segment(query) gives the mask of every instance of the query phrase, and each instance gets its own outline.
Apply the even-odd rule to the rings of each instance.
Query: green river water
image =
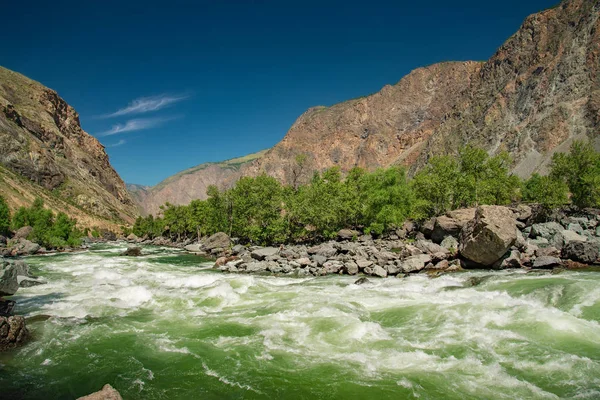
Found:
[[[516,271],[490,272],[478,271],[445,275],[434,279],[419,274],[405,278],[372,279],[372,284],[354,285],[356,277],[340,276],[301,278],[224,274],[213,270],[199,258],[173,249],[144,247],[148,255],[137,259],[118,256],[125,246],[100,245],[87,252],[28,258],[33,273],[47,279],[48,285],[19,289],[17,312],[31,318],[28,325],[35,339],[21,349],[0,355],[0,399],[71,399],[100,389],[106,382],[118,389],[126,400],[137,399],[553,399],[600,399],[600,271],[571,271],[557,274]]]

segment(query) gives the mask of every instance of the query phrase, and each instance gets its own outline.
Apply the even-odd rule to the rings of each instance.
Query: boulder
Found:
[[[30,276],[29,266],[22,260],[16,260],[11,263],[14,267],[18,276]]]
[[[505,207],[499,206],[482,206],[477,208],[475,218],[464,226],[461,232],[459,251],[463,257],[477,264],[488,267],[494,265],[508,250],[515,243],[517,236],[516,220],[511,210]]]
[[[517,250],[513,250],[508,253],[500,260],[496,264],[495,268],[501,269],[518,268],[522,268],[521,259],[521,253]]]
[[[444,238],[440,244],[443,248],[447,249],[447,250],[456,252],[458,250],[459,244],[456,238],[452,236],[448,236]]]
[[[458,237],[464,225],[473,219],[475,215],[475,208],[469,208],[467,209],[460,209],[449,212],[445,215],[436,218],[435,220],[433,229],[431,235],[431,239],[436,243],[440,243],[448,236]]]
[[[110,385],[107,384],[99,391],[86,396],[80,397],[76,400],[123,400],[119,392]]]
[[[372,261],[365,259],[358,259],[355,261],[358,266],[360,270],[365,270],[363,269],[371,266],[374,264],[373,261]]]
[[[189,252],[197,253],[199,252],[203,252],[201,244],[189,244],[184,247],[185,250]]]
[[[359,267],[356,262],[352,261],[347,261],[349,262],[344,263],[343,271],[347,274],[350,275],[354,275],[358,274],[359,270]]]
[[[339,231],[337,237],[341,240],[351,240],[358,239],[358,238],[361,234],[361,233],[355,230],[347,229],[343,229]]]
[[[310,254],[314,254],[328,258],[330,258],[336,255],[338,250],[334,248],[331,244],[327,243],[324,243],[319,245],[308,248],[307,251]]]
[[[551,269],[555,267],[560,266],[562,265],[562,261],[558,258],[549,256],[544,256],[540,257],[537,257],[533,263],[533,268],[540,268],[547,269],[545,268]]]
[[[557,234],[563,231],[564,229],[559,223],[555,222],[548,222],[544,223],[533,224],[531,227],[530,238],[537,238],[541,237],[549,241]]]
[[[244,269],[248,272],[266,272],[269,267],[271,262],[259,261],[255,262],[252,262],[246,265],[246,269]]]
[[[227,249],[231,246],[231,241],[229,237],[226,233],[222,232],[218,232],[204,240],[202,243],[202,249],[209,252],[215,249]]]
[[[19,275],[17,277],[17,282],[18,280],[19,287],[24,288],[41,285],[46,284],[48,282],[40,278],[35,278],[27,276],[23,276]]]
[[[140,247],[130,247],[120,254],[120,256],[130,256],[137,257],[142,255],[142,251]]]
[[[136,242],[140,239],[133,233],[131,233],[127,236],[126,240],[130,242]]]
[[[312,258],[312,259],[316,264],[316,265],[320,267],[323,266],[327,259],[325,256],[319,255],[314,255]]]
[[[38,252],[41,248],[40,244],[35,243],[23,238],[19,238],[13,245],[11,250],[11,254],[15,256],[32,255]]]
[[[225,257],[220,257],[216,260],[215,265],[215,267],[218,267],[223,266],[233,261],[235,261],[239,259],[239,257],[235,256],[226,256],[228,257],[223,256]]]
[[[366,277],[362,277],[360,278],[353,283],[356,285],[360,285],[364,284],[371,283]]]
[[[445,254],[449,254],[449,250],[441,246],[430,241],[424,240],[417,240],[414,245],[424,253],[427,254],[435,254],[440,253]],[[444,258],[446,257],[441,257]]]
[[[378,265],[375,265],[372,270],[371,275],[383,278],[387,277],[387,272],[385,269]]]
[[[587,237],[581,235],[574,231],[568,230],[564,230],[560,232],[560,236],[562,237],[562,245],[565,245],[573,241],[587,241]],[[558,235],[554,237],[556,238]],[[558,246],[561,247],[563,246]]]
[[[264,247],[266,248],[261,248],[253,250],[251,253],[251,257],[254,259],[261,261],[268,257],[277,255],[279,252],[279,248],[273,247]]]
[[[242,253],[247,249],[242,245],[238,244],[232,247],[232,253],[237,255]]]
[[[531,207],[527,205],[523,204],[520,204],[513,208],[512,208],[517,220],[521,222],[527,221],[533,214],[533,211]]]
[[[406,258],[406,259],[402,260],[401,264],[402,272],[407,273],[418,272],[424,269],[427,264],[431,261],[431,256],[426,254],[421,254]]]
[[[19,228],[15,233],[13,239],[27,239],[28,236],[32,233],[33,229],[31,226],[26,226]]]
[[[15,294],[19,287],[19,284],[17,278],[17,271],[13,264],[6,261],[0,261],[0,296],[11,296]]]
[[[327,274],[337,274],[343,267],[343,266],[342,262],[335,260],[329,260],[323,264],[323,268],[326,270]]]
[[[25,343],[29,336],[29,333],[25,325],[25,319],[21,316],[12,316],[8,317],[0,317],[0,352],[17,347]]]
[[[311,265],[312,262],[311,261],[308,257],[303,257],[296,260],[294,261],[301,267],[305,267]]]
[[[581,241],[571,241],[564,246],[562,250],[562,258],[568,259],[582,263],[587,264],[591,264],[596,262],[600,256],[600,251],[599,246],[597,243]]]

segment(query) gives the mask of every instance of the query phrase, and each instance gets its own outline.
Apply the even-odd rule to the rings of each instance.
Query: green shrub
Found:
[[[5,236],[9,234],[10,230],[11,222],[11,214],[8,205],[2,196],[0,196],[0,234]]]

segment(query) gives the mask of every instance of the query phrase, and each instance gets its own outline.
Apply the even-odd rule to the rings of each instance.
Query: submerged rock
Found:
[[[119,392],[110,385],[107,384],[99,391],[86,396],[80,397],[76,400],[123,400]]]
[[[132,256],[136,257],[138,256],[142,256],[142,252],[140,247],[132,247],[128,249],[119,255],[124,256]]]
[[[360,278],[354,282],[354,284],[359,285],[370,283],[372,282],[365,277],[362,277]]]
[[[14,348],[24,344],[29,337],[29,332],[26,327],[24,318],[21,316],[14,316],[6,317],[2,316],[0,319],[0,352]]]

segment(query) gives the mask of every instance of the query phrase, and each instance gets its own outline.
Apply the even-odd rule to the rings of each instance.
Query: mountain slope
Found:
[[[78,113],[52,90],[20,74],[0,67],[0,166],[0,178],[7,183],[0,186],[0,195],[6,196],[11,208],[31,203],[36,196],[45,197],[49,206],[79,218],[82,224],[86,221],[95,221],[99,225],[112,225],[125,221],[131,221],[137,214],[136,207],[120,177],[112,167],[103,146],[93,137],[81,130]]]
[[[263,155],[265,151],[252,154],[220,162],[212,162],[201,164],[178,173],[166,179],[155,186],[150,188],[137,185],[128,184],[128,188],[140,206],[144,214],[158,214],[160,206],[167,202],[178,205],[186,204],[195,199],[205,199],[208,186],[215,185],[220,188],[227,188],[240,178],[240,169]]]
[[[597,138],[600,123],[599,60],[600,33],[599,18],[600,2],[589,0],[569,0],[556,7],[528,17],[520,29],[486,63],[442,63],[415,70],[393,86],[387,86],[374,95],[338,104],[329,108],[312,108],[299,117],[283,139],[266,154],[245,169],[244,174],[255,175],[264,172],[290,184],[296,154],[305,154],[309,160],[304,172],[306,180],[313,171],[337,165],[346,171],[355,166],[373,168],[395,164],[403,164],[419,168],[431,155],[457,152],[458,148],[467,143],[483,147],[492,153],[507,149],[515,159],[514,171],[523,177],[537,171],[544,172],[553,152],[566,150],[574,138]]]

